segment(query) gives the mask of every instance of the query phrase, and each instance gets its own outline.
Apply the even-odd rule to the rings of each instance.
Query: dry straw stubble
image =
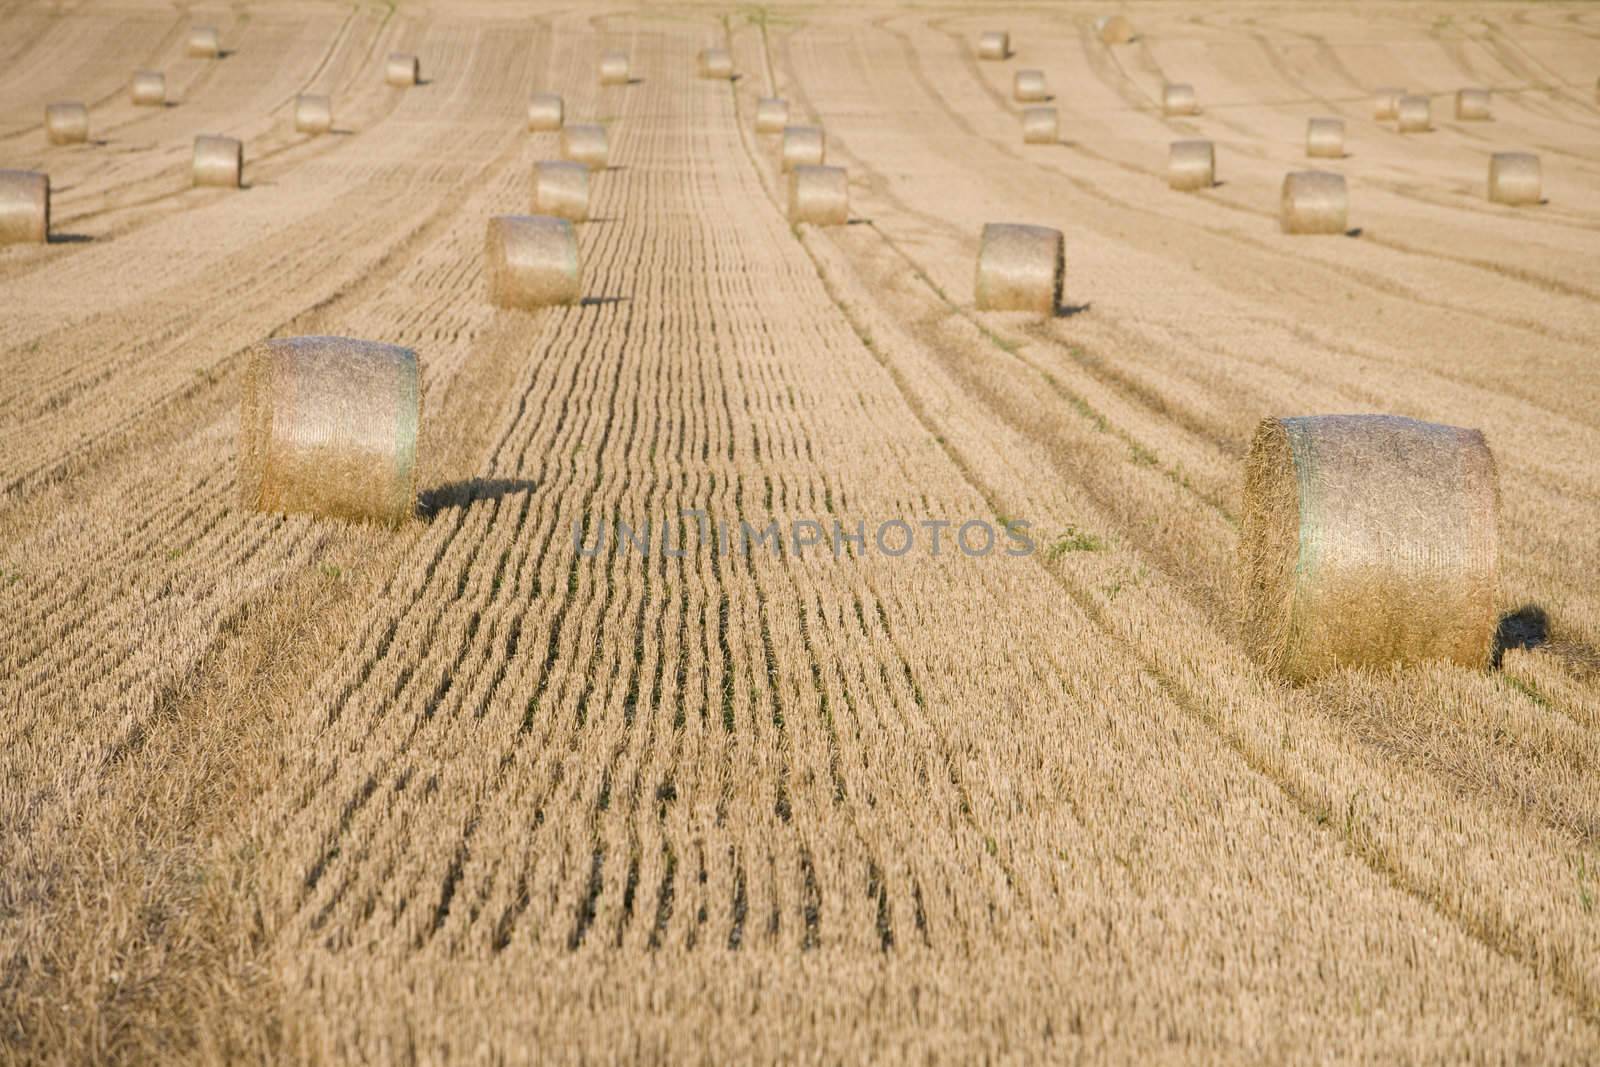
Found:
[[[412,54],[395,52],[388,55],[385,64],[385,81],[389,86],[407,88],[417,85],[421,78],[419,58]]]
[[[1466,88],[1458,91],[1455,100],[1455,115],[1458,120],[1485,121],[1492,119],[1490,90],[1479,88]]]
[[[47,106],[45,116],[45,127],[48,140],[52,145],[61,145],[87,142],[89,133],[89,120],[87,108],[81,102],[57,102]]]
[[[50,220],[50,183],[48,175],[40,172],[13,170],[0,170],[0,245],[23,243],[42,243],[48,240]]]
[[[1172,83],[1164,86],[1162,101],[1164,114],[1171,116],[1197,115],[1199,109],[1196,94],[1192,85],[1185,83]]]
[[[136,72],[130,84],[130,99],[133,104],[139,106],[163,106],[166,101],[165,75],[160,72],[144,70]]]
[[[318,94],[302,94],[297,97],[295,107],[295,127],[298,132],[311,135],[319,135],[329,133],[333,127],[333,119],[330,96]]]
[[[540,161],[534,165],[534,192],[532,207],[535,214],[551,216],[575,222],[586,222],[589,217],[590,187],[590,168],[582,163],[570,161]]]
[[[845,225],[849,219],[848,173],[844,167],[831,166],[800,165],[790,169],[788,184],[788,208],[790,220],[795,223],[809,223],[820,226]]]
[[[1053,107],[1030,107],[1024,109],[1022,115],[1022,132],[1024,144],[1053,144],[1059,142],[1059,121],[1057,109]]]
[[[1396,107],[1396,116],[1400,133],[1415,133],[1426,132],[1431,129],[1431,104],[1428,97],[1419,95],[1407,95],[1400,97]]]
[[[607,132],[603,126],[592,124],[572,124],[563,126],[561,133],[561,151],[564,159],[583,164],[593,170],[603,170],[609,163],[609,146]]]
[[[575,228],[568,220],[546,216],[496,216],[489,221],[486,236],[487,275],[491,302],[500,307],[531,309],[549,305],[576,303],[580,299],[581,276]]]
[[[628,83],[630,78],[630,68],[628,54],[618,51],[609,51],[602,56],[599,66],[600,83],[604,86],[624,85]]]
[[[1308,119],[1306,139],[1306,156],[1316,158],[1342,158],[1344,154],[1345,123],[1342,119],[1326,117]]]
[[[564,99],[557,93],[535,93],[530,96],[527,114],[528,131],[556,131],[562,128],[564,121]]]
[[[1511,205],[1528,205],[1542,203],[1542,171],[1539,157],[1533,153],[1506,152],[1493,154],[1490,160],[1488,174],[1488,196],[1491,201]]]
[[[1299,683],[1345,666],[1384,666],[1442,659],[1477,668],[1487,664],[1496,623],[1498,481],[1494,461],[1481,432],[1379,414],[1264,419],[1256,432],[1247,462],[1241,543],[1242,609],[1245,634],[1256,655],[1279,675]]]
[[[1127,19],[1120,15],[1099,17],[1096,21],[1096,31],[1102,43],[1109,45],[1124,44],[1130,42],[1133,38],[1133,33],[1131,25]]]
[[[800,165],[822,166],[825,161],[825,135],[821,128],[813,126],[791,126],[784,127],[781,148],[781,167],[786,171]]]
[[[243,160],[243,146],[239,140],[222,136],[202,135],[195,138],[193,154],[193,184],[197,186],[212,186],[236,188],[241,184]]]
[[[725,48],[705,48],[698,54],[697,67],[698,76],[705,79],[724,80],[731,79],[734,73],[733,58]]]
[[[978,58],[985,60],[1006,60],[1010,54],[1009,32],[1003,31],[985,31],[980,35],[978,43]]]
[[[1025,69],[1014,72],[1013,82],[1013,99],[1019,102],[1034,102],[1047,100],[1049,96],[1045,77],[1042,71],[1035,69]]]
[[[1215,183],[1215,154],[1213,142],[1209,140],[1182,140],[1171,143],[1169,154],[1168,177],[1170,187],[1176,190],[1189,191],[1211,188]]]
[[[1053,315],[1060,306],[1064,275],[1064,238],[1059,230],[1034,225],[992,223],[984,225],[976,269],[975,302],[978,310],[1021,310]]]
[[[276,513],[306,513],[326,517],[397,524],[413,514],[416,497],[416,456],[420,415],[419,366],[416,354],[408,348],[349,338],[312,336],[269,340],[258,343],[249,351],[239,427],[239,481],[242,504],[248,509]]]
[[[186,51],[191,58],[218,58],[221,52],[219,32],[213,27],[198,26],[191,28],[187,40]]]
[[[1345,178],[1341,175],[1323,171],[1300,171],[1287,174],[1282,185],[1280,201],[1280,224],[1282,232],[1290,234],[1341,234],[1347,232],[1348,212],[1348,196]]]
[[[765,97],[759,99],[756,108],[755,127],[758,134],[781,134],[789,121],[789,106],[787,100],[782,98]]]

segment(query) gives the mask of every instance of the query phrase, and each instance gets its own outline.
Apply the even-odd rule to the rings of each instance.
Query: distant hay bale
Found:
[[[1428,97],[1419,95],[1405,95],[1400,98],[1397,104],[1396,111],[1399,132],[1406,133],[1428,132],[1431,128],[1431,105]]]
[[[825,161],[825,135],[821,128],[813,126],[791,126],[784,127],[782,138],[781,155],[781,169],[787,171],[798,165],[823,165]]]
[[[1455,106],[1455,115],[1458,120],[1482,121],[1491,119],[1491,95],[1489,90],[1480,88],[1469,88],[1459,90],[1456,95]]]
[[[1022,131],[1024,144],[1054,144],[1059,142],[1059,122],[1057,109],[1053,107],[1030,107],[1024,109],[1022,115]]]
[[[570,221],[548,216],[497,216],[489,220],[486,237],[487,272],[491,303],[501,307],[529,309],[550,305],[575,303],[579,300],[581,281],[576,232]]]
[[[87,108],[80,102],[59,102],[48,105],[46,109],[45,122],[47,137],[51,144],[60,145],[86,142],[88,138],[89,124]]]
[[[1034,225],[991,223],[985,225],[982,234],[976,274],[975,300],[978,310],[1026,310],[1053,316],[1060,305],[1064,275],[1064,238],[1059,230]]]
[[[240,141],[230,137],[202,135],[195,138],[193,157],[193,184],[197,186],[213,186],[237,188],[241,182],[243,159],[243,147]]]
[[[564,100],[559,94],[549,93],[535,93],[530,97],[527,116],[529,131],[556,131],[562,128],[564,120]]]
[[[535,214],[551,216],[575,222],[588,221],[590,191],[589,168],[585,163],[568,161],[541,161],[534,165],[534,183],[533,210]]]
[[[734,72],[733,59],[728,50],[723,48],[705,48],[698,54],[698,76],[705,79],[723,80],[732,79]]]
[[[1257,429],[1246,466],[1243,528],[1240,545],[1244,631],[1251,649],[1273,672],[1300,683],[1344,666],[1381,667],[1440,659],[1478,668],[1488,663],[1496,624],[1498,481],[1493,457],[1480,432],[1378,414],[1265,419]]]
[[[315,94],[300,94],[296,100],[294,120],[297,132],[313,135],[327,134],[333,127],[333,120],[330,96]]]
[[[219,33],[214,27],[198,26],[191,28],[187,39],[186,53],[193,58],[217,58],[221,51]]]
[[[978,58],[985,60],[1006,60],[1010,54],[1009,32],[1003,31],[986,31],[981,34],[978,43]]]
[[[1398,108],[1400,99],[1407,95],[1405,88],[1391,87],[1377,89],[1374,95],[1374,119],[1379,120],[1395,120],[1398,116]]]
[[[1033,102],[1046,100],[1049,94],[1043,72],[1034,68],[1015,71],[1013,83],[1013,98],[1019,102]]]
[[[1289,234],[1342,234],[1347,231],[1348,197],[1345,179],[1342,175],[1320,171],[1302,171],[1287,173],[1281,189],[1280,222],[1282,232]]]
[[[417,85],[420,80],[420,59],[412,54],[395,52],[387,56],[385,67],[385,81],[390,86],[407,88]]]
[[[1536,154],[1516,152],[1493,153],[1489,163],[1488,194],[1491,201],[1511,205],[1539,204],[1542,200],[1542,175],[1540,159]]]
[[[152,71],[137,71],[134,76],[130,85],[130,97],[133,104],[139,106],[163,106],[167,100],[164,73]]]
[[[609,51],[602,56],[599,67],[600,82],[603,86],[612,85],[626,85],[630,79],[629,56],[621,51]]]
[[[1131,25],[1125,17],[1118,15],[1113,16],[1103,16],[1097,19],[1095,24],[1097,34],[1102,43],[1109,45],[1124,44],[1130,42],[1133,38],[1133,33]]]
[[[1330,158],[1342,158],[1344,154],[1345,125],[1343,119],[1323,117],[1308,119],[1306,145],[1307,157]]]
[[[1195,115],[1199,110],[1195,91],[1192,85],[1184,83],[1166,84],[1163,90],[1163,113],[1169,116]]]
[[[411,349],[350,338],[309,336],[268,340],[255,344],[248,353],[239,427],[238,476],[242,504],[247,509],[271,513],[306,513],[323,517],[397,524],[413,514],[416,498],[416,459],[420,413],[418,359]]]
[[[781,133],[789,121],[789,108],[787,100],[782,98],[760,98],[757,103],[755,123],[756,131],[761,134]]]
[[[593,170],[602,170],[608,165],[609,149],[607,132],[603,126],[590,124],[571,124],[563,126],[561,133],[561,153],[566,160],[581,163]]]
[[[1171,143],[1169,157],[1168,177],[1170,187],[1176,190],[1189,191],[1211,188],[1215,183],[1215,156],[1213,143],[1208,140],[1179,140]]]
[[[50,183],[48,175],[40,172],[13,170],[0,170],[0,245],[22,243],[43,243],[48,241],[50,222]]]
[[[805,222],[820,226],[843,225],[849,221],[849,206],[847,172],[845,168],[833,166],[799,165],[790,170],[788,185],[788,210],[790,220],[795,223]]]

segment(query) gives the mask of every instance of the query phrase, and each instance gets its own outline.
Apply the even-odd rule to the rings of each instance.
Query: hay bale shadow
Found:
[[[1491,659],[1493,669],[1501,669],[1505,651],[1509,649],[1533,649],[1549,644],[1549,621],[1547,613],[1537,605],[1525,605],[1501,616],[1495,633]]]
[[[1345,231],[1344,236],[1351,238],[1360,238],[1363,233],[1363,228],[1359,227],[1355,227]]]
[[[1053,317],[1058,319],[1069,318],[1088,311],[1092,305],[1091,303],[1086,303],[1079,305],[1057,305]]]
[[[97,240],[95,236],[79,233],[50,233],[47,239],[48,244],[78,244],[91,243]]]
[[[423,491],[418,495],[417,516],[428,521],[440,511],[449,508],[463,508],[480,501],[495,501],[509,495],[530,492],[537,488],[538,482],[526,479],[497,479],[475,478],[443,484]]]
[[[626,302],[630,299],[625,296],[617,296],[592,296],[580,298],[579,307],[601,306]]]

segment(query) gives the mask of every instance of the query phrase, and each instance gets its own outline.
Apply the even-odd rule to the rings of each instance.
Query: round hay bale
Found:
[[[547,216],[496,216],[489,221],[486,238],[487,271],[491,303],[501,307],[531,309],[549,305],[576,303],[579,299],[581,282],[576,233],[571,221]]]
[[[533,131],[556,131],[562,128],[564,120],[564,100],[559,94],[549,93],[535,93],[530,98],[528,108],[528,130]]]
[[[1024,144],[1054,144],[1059,142],[1059,122],[1057,109],[1053,107],[1028,107],[1022,111],[1022,131]]]
[[[1345,179],[1342,175],[1320,171],[1302,171],[1287,173],[1281,189],[1280,222],[1282,232],[1289,234],[1342,234],[1347,231],[1348,197]]]
[[[166,91],[164,73],[144,70],[136,72],[130,84],[130,97],[133,104],[139,106],[164,106],[166,99]]]
[[[399,524],[413,513],[416,499],[416,458],[420,412],[418,359],[412,349],[340,337],[310,336],[259,341],[248,353],[239,427],[238,474],[242,506],[269,513],[302,513],[349,520]]]
[[[197,26],[191,28],[188,35],[186,49],[188,56],[192,58],[218,58],[221,51],[219,33],[214,27]]]
[[[847,172],[844,167],[809,165],[797,165],[789,171],[788,192],[788,211],[790,220],[795,223],[805,222],[821,226],[848,224],[849,208]]]
[[[1213,143],[1208,140],[1182,140],[1172,142],[1170,148],[1168,174],[1170,188],[1181,191],[1191,191],[1211,188],[1215,183],[1215,156]]]
[[[1485,121],[1492,119],[1491,106],[1491,95],[1489,89],[1475,88],[1467,88],[1457,91],[1455,103],[1455,115],[1458,120],[1475,121]]]
[[[1015,71],[1013,83],[1013,98],[1019,102],[1036,102],[1048,99],[1048,90],[1043,72],[1034,68]]]
[[[1398,107],[1400,99],[1407,95],[1406,89],[1398,87],[1386,87],[1376,90],[1374,97],[1374,119],[1379,120],[1395,120],[1398,116]]]
[[[1102,43],[1109,45],[1125,44],[1133,40],[1133,33],[1131,25],[1125,17],[1118,15],[1112,16],[1103,16],[1097,19],[1095,25],[1097,34]]]
[[[630,79],[629,55],[620,51],[608,51],[601,57],[599,69],[601,85],[627,85]]]
[[[1306,142],[1306,153],[1308,157],[1319,158],[1342,158],[1344,154],[1345,123],[1342,119],[1325,117],[1308,119]]]
[[[1163,91],[1163,111],[1166,116],[1195,115],[1199,110],[1195,91],[1192,85],[1184,83],[1165,84]]]
[[[786,98],[760,98],[757,104],[755,122],[757,134],[772,134],[781,133],[788,124],[789,108]]]
[[[1489,165],[1488,194],[1491,201],[1512,205],[1540,204],[1542,200],[1542,173],[1539,156],[1530,153],[1507,152],[1492,154]]]
[[[1413,133],[1426,132],[1431,129],[1431,104],[1428,97],[1419,95],[1405,95],[1400,98],[1395,109],[1400,133]]]
[[[825,135],[821,128],[813,126],[786,126],[783,131],[781,150],[781,169],[787,171],[798,165],[808,165],[821,166],[825,161]]]
[[[46,109],[45,122],[47,137],[50,143],[56,145],[83,143],[88,140],[89,121],[87,108],[80,102],[59,102],[48,105]]]
[[[566,161],[541,161],[534,165],[534,192],[532,208],[535,214],[551,216],[576,222],[588,221],[590,187],[589,168],[585,163]]]
[[[417,85],[420,80],[420,59],[412,54],[395,52],[388,54],[385,65],[385,80],[388,85],[396,87],[407,88]]]
[[[296,100],[294,119],[297,132],[315,136],[330,132],[333,127],[333,120],[330,97],[326,95],[312,94],[300,94]]]
[[[13,170],[0,170],[0,245],[22,243],[43,243],[48,241],[50,221],[50,183],[48,175],[40,172]]]
[[[705,48],[698,54],[698,76],[706,79],[727,80],[732,78],[734,73],[733,59],[728,50],[723,48]]]
[[[561,153],[566,160],[581,163],[593,170],[602,170],[608,165],[609,151],[607,132],[603,126],[590,124],[571,124],[563,126],[561,133]]]
[[[1010,55],[1009,33],[1005,31],[986,31],[980,35],[978,43],[978,58],[984,60],[1006,60]]]
[[[1474,668],[1487,665],[1496,627],[1498,478],[1494,461],[1481,432],[1378,414],[1265,419],[1257,429],[1246,465],[1243,527],[1240,544],[1244,632],[1253,651],[1272,671],[1300,683],[1344,666],[1384,666],[1444,659]]]
[[[241,182],[243,161],[243,147],[241,141],[229,137],[202,135],[195,138],[193,158],[193,185],[238,188]]]
[[[978,310],[1026,310],[1053,316],[1060,305],[1064,275],[1064,238],[1059,230],[1035,225],[991,223],[985,225],[982,234],[976,274],[975,300]]]

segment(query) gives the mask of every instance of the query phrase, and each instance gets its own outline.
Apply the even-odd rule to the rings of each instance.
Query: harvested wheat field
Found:
[[[1119,1062],[1592,1062],[1600,1058],[1600,109],[1600,10],[1587,3],[1168,3],[751,5],[253,2],[0,2],[0,475],[0,1063]],[[815,129],[828,210],[791,212],[783,129]],[[535,182],[563,157],[588,166],[583,210],[557,220]],[[1058,130],[1025,144],[1015,72],[1037,70]],[[227,189],[194,183],[199,136],[241,146]],[[1373,115],[1382,94],[1430,103],[1424,133]],[[53,142],[46,108],[82,102],[88,139]],[[1342,149],[1306,159],[1310,119],[1342,122]],[[1175,142],[1202,142],[1199,174],[1168,175]],[[163,107],[134,103],[135,73],[161,75]],[[1460,90],[1486,90],[1487,118],[1457,118]],[[1166,86],[1193,86],[1193,112],[1165,107]],[[190,55],[195,25],[221,47]]]

